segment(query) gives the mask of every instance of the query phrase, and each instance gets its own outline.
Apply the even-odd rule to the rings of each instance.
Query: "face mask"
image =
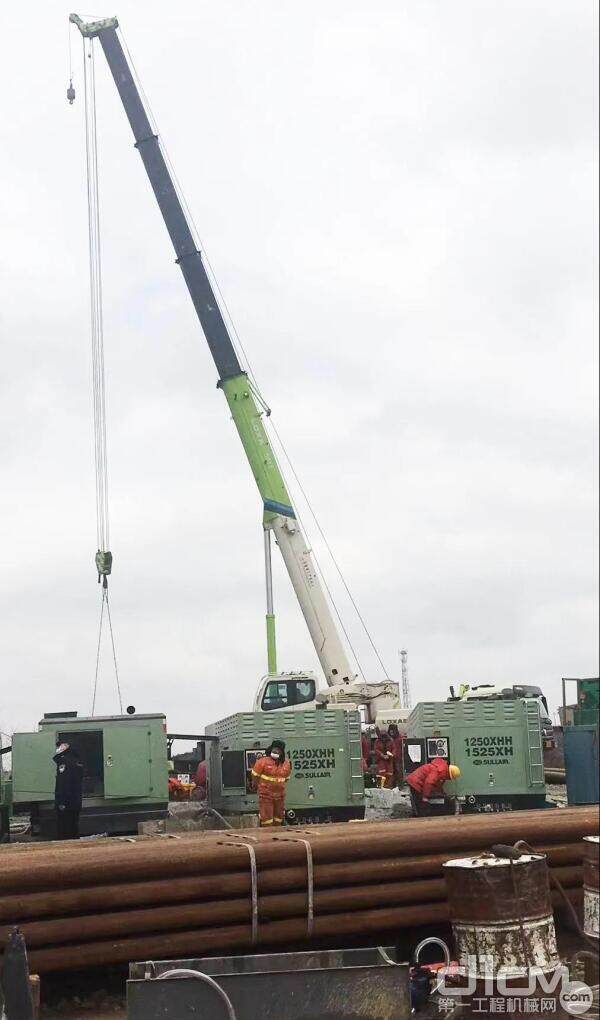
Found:
[[[271,757],[275,760],[280,760],[280,753],[276,751],[272,751],[271,753]]]

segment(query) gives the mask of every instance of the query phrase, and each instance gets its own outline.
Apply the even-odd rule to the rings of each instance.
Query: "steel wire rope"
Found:
[[[309,500],[278,431],[272,419],[271,410],[263,397],[250,359],[245,349],[226,300],[222,291],[183,190],[162,135],[158,131],[157,122],[121,28],[119,28],[121,37],[135,81],[152,127],[156,135],[173,181],[176,192],[203,260],[220,309],[230,328],[232,344],[246,365],[257,395],[266,412],[266,416],[276,437],[326,548],[364,631],[387,680],[392,681],[342,571]],[[360,673],[365,676],[357,654],[354,648],[316,554],[313,547],[312,554],[322,582],[326,590]],[[286,475],[275,450],[272,450],[280,471],[287,486]],[[293,506],[304,533],[309,534],[299,514],[297,506]]]
[[[101,246],[95,68],[93,40],[83,38],[87,199],[88,203],[88,241],[90,292],[90,311],[92,358],[92,386],[93,396],[97,545],[98,551],[107,552],[110,544],[105,372],[103,330],[103,296],[101,262]],[[97,694],[105,604],[108,621],[118,700],[121,714],[123,706],[114,634],[108,592],[106,575],[104,574],[92,703],[92,715],[94,714]]]
[[[103,589],[103,593],[106,604],[112,651],[118,697],[120,709],[120,713],[123,714],[123,706],[120,683],[118,669],[115,644],[108,593],[108,589]]]
[[[73,80],[72,53],[72,24],[70,21],[67,23],[68,31],[68,52],[69,74],[69,80],[71,84]]]
[[[106,410],[102,298],[99,192],[98,178],[96,105],[94,50],[91,39],[87,47],[84,39],[84,80],[88,211],[88,237],[91,307],[92,377],[94,416],[94,439],[96,478],[97,548],[105,551],[109,548],[108,471],[106,432]]]
[[[94,681],[92,705],[91,715],[94,715],[96,699],[97,688],[99,668],[101,645],[102,628],[104,609],[104,597],[102,597],[99,629],[98,638],[96,660],[95,676]]]

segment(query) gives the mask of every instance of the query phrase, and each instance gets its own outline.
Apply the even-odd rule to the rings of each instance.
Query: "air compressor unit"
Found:
[[[78,752],[84,768],[83,800],[79,829],[81,836],[105,832],[109,834],[137,833],[139,822],[164,817],[168,806],[168,763],[166,721],[163,714],[131,714],[100,717],[78,717],[76,712],[46,713],[39,723],[37,732],[15,733],[12,739],[12,797],[14,814],[30,814],[33,834],[52,839],[55,832],[54,803],[55,766],[52,759],[58,743],[67,742]]]
[[[342,709],[313,709],[305,711],[291,711],[238,713],[206,727],[206,734],[219,739],[210,743],[208,751],[208,796],[210,805],[223,814],[257,813],[257,795],[252,790],[251,770],[256,760],[261,757],[274,739],[284,739],[292,770],[286,792],[286,819],[288,823],[342,821],[364,817],[364,782],[361,761],[361,722],[359,712]]]
[[[445,791],[463,802],[465,811],[498,811],[542,807],[547,806],[543,759],[542,732],[539,705],[534,699],[519,699],[501,700],[426,702],[417,704],[408,719],[406,752],[412,766],[441,757],[460,767],[461,778],[445,785]]]

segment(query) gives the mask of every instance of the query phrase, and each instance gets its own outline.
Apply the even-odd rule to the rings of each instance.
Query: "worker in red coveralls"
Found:
[[[260,826],[280,826],[284,823],[286,784],[291,774],[291,762],[285,757],[285,743],[281,740],[274,740],[264,755],[256,761],[251,771],[255,787],[258,793]]]
[[[432,761],[417,768],[405,777],[409,787],[414,816],[425,816],[437,813],[432,802],[444,799],[444,784],[449,780],[454,780],[460,777],[461,773],[458,766],[450,764],[442,758],[436,757]]]
[[[203,801],[207,799],[207,763],[205,759],[199,763],[193,779],[195,786],[194,795],[196,799]]]
[[[399,731],[398,727],[395,723],[391,723],[388,728],[388,733],[392,743],[392,748],[394,756],[394,786],[399,787],[403,773],[403,738]]]
[[[380,788],[392,788],[394,780],[394,753],[391,739],[387,731],[381,731],[375,743],[374,751],[375,757],[378,784]]]

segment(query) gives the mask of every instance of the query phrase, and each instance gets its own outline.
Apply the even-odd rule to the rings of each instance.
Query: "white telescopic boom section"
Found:
[[[319,578],[313,563],[310,550],[296,519],[278,514],[270,523],[294,590],[327,681],[328,686],[352,683],[356,677],[341,641]]]

